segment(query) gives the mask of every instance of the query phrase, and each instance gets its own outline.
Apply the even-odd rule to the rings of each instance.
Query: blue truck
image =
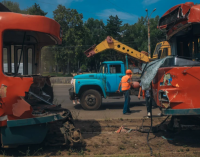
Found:
[[[125,74],[126,69],[124,63],[121,61],[106,61],[101,64],[99,71],[99,73],[92,73],[77,75],[74,78],[73,87],[69,89],[69,93],[70,97],[71,100],[80,99],[81,105],[83,109],[90,110],[96,110],[101,106],[102,102],[102,98],[104,98],[116,96],[123,96],[123,92],[117,93],[116,92],[117,90],[121,79]],[[134,94],[137,92],[133,89],[131,89],[129,94]]]

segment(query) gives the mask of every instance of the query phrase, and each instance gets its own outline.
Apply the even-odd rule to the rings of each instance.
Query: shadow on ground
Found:
[[[167,126],[169,123],[169,121],[168,121],[161,125],[160,124],[154,127],[155,128],[160,128],[154,133],[155,137],[160,137],[165,140],[169,143],[175,146],[191,147],[196,148],[200,148],[200,143],[199,141],[200,137],[200,133],[199,135],[200,130],[199,126],[194,127],[186,128],[183,129],[178,127],[174,127],[173,130],[169,130]]]
[[[122,102],[104,102],[98,110],[114,109],[123,109],[124,103]],[[130,108],[137,106],[145,106],[145,102],[141,101],[137,102],[131,102],[130,104]],[[78,110],[83,110],[83,109],[80,104],[78,104],[73,107]]]

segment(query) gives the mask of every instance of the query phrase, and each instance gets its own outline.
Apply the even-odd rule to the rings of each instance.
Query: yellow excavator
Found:
[[[87,57],[91,57],[98,53],[100,53],[104,51],[104,50],[111,49],[116,50],[117,52],[125,54],[130,56],[134,58],[135,59],[139,60],[146,63],[151,61],[157,59],[163,58],[169,55],[171,55],[171,49],[170,44],[166,41],[164,41],[157,43],[156,47],[153,54],[152,59],[151,57],[147,52],[143,51],[140,52],[118,41],[114,39],[110,36],[107,36],[107,38],[99,44],[98,45],[94,45],[84,52]]]

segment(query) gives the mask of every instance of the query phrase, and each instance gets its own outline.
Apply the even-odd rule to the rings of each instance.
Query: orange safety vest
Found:
[[[128,81],[130,78],[130,76],[126,75],[122,77],[121,84],[121,90],[124,91],[129,90],[131,87],[130,83]]]

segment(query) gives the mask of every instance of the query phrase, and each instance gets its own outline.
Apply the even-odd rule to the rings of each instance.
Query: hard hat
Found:
[[[129,69],[127,69],[126,72],[126,74],[132,74],[132,71]]]

